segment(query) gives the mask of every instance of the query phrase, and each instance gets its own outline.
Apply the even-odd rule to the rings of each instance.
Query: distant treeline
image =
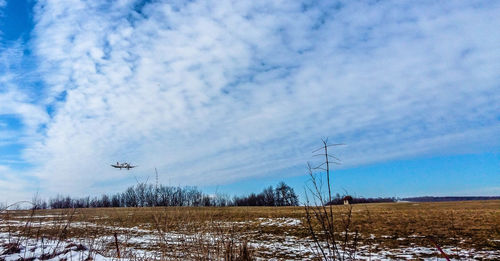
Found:
[[[499,200],[500,196],[449,196],[441,197],[426,196],[422,197],[414,197],[402,198],[401,200],[405,201],[416,202],[435,202],[454,201],[460,201],[481,200]]]
[[[251,193],[250,195],[241,197],[234,197],[232,203],[236,206],[295,206],[299,205],[298,198],[293,189],[281,181],[275,189],[271,186],[265,189],[259,194]]]
[[[49,199],[48,202],[40,199],[34,199],[35,208],[39,209],[86,208],[125,207],[143,207],[166,206],[298,206],[298,198],[293,189],[281,181],[275,189],[271,186],[265,189],[259,194],[252,193],[248,196],[230,197],[224,194],[210,195],[204,193],[196,187],[179,187],[149,184],[141,183],[127,188],[124,192],[111,195],[103,195],[99,197],[93,197],[73,198],[69,196],[59,196]]]
[[[331,202],[327,203],[327,205],[340,205],[344,204],[344,200],[346,197],[350,204],[372,203],[395,202],[397,201],[397,199],[393,197],[389,198],[384,198],[380,197],[376,198],[353,197],[349,196],[342,196],[338,194],[336,194],[335,198],[333,198]]]

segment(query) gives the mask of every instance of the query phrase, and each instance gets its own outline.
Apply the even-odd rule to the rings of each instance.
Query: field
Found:
[[[90,257],[96,260],[116,260],[120,257],[132,260],[268,260],[312,260],[318,258],[318,250],[311,236],[307,223],[304,207],[170,207],[166,208],[122,208],[4,211],[0,217],[0,260],[29,260],[34,257],[40,260],[84,260]],[[500,200],[482,201],[428,203],[389,203],[352,205],[352,218],[348,218],[349,206],[333,206],[336,230],[340,239],[347,238],[346,249],[355,250],[356,256],[350,256],[358,260],[409,259],[414,260],[444,258],[438,247],[451,259],[500,260]],[[315,222],[312,227],[321,235],[321,227]]]

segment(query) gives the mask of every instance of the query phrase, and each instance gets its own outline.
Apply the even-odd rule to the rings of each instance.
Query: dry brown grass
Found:
[[[33,214],[29,211],[9,211],[0,215],[3,225],[0,230],[23,234],[28,237],[69,238],[80,238],[95,239],[105,236],[112,238],[115,232],[120,236],[120,246],[125,254],[127,249],[146,249],[160,251],[167,249],[179,255],[184,251],[193,252],[185,248],[189,245],[195,249],[200,257],[212,248],[222,252],[212,254],[224,255],[223,250],[227,245],[237,242],[265,242],[285,240],[285,236],[307,240],[309,236],[307,226],[285,226],[262,224],[269,219],[290,218],[304,220],[305,212],[303,207],[173,207],[161,208],[124,208],[78,209],[73,213],[69,210],[38,210]],[[429,237],[442,246],[468,249],[500,251],[500,201],[469,201],[465,202],[420,203],[390,203],[354,205],[352,224],[360,233],[360,245],[372,245],[374,252],[384,249],[418,246],[435,247]],[[169,245],[161,239],[163,233],[173,233],[177,235],[195,235],[194,238],[209,234],[219,240],[208,244],[200,244],[201,240],[195,240],[190,236],[182,236],[174,240],[183,240],[191,243],[178,246]],[[145,230],[156,242],[143,247],[137,242],[126,241],[136,235],[145,235]],[[344,206],[334,206],[334,214],[338,221],[345,212]],[[280,253],[259,253],[258,247],[254,247],[255,255],[262,257],[280,256]],[[107,246],[108,251],[115,249],[114,242],[110,241]],[[23,228],[28,218],[31,223],[29,230]],[[64,225],[71,216],[71,225],[64,230]],[[335,231],[342,231],[341,222],[335,222],[340,227]],[[216,244],[223,244],[218,249]]]

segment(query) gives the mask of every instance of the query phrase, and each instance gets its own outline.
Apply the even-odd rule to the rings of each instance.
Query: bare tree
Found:
[[[331,172],[331,164],[340,164],[340,159],[329,152],[329,148],[335,146],[340,146],[345,144],[329,144],[327,139],[322,139],[323,146],[313,151],[313,157],[319,157],[325,159],[318,164],[314,165],[307,163],[310,182],[306,188],[306,202],[305,206],[306,214],[306,225],[315,244],[314,250],[319,257],[323,260],[355,260],[356,248],[358,237],[357,231],[354,232],[354,236],[350,233],[352,225],[352,206],[347,206],[345,215],[337,220],[335,217],[332,203]],[[323,186],[323,179],[326,175],[326,183],[327,189],[326,196]],[[336,226],[340,227],[338,232]]]

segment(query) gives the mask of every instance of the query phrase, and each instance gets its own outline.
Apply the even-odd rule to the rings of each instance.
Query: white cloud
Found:
[[[9,169],[7,166],[0,165],[0,172],[7,172]]]
[[[0,95],[0,117],[4,115],[14,115],[22,121],[24,125],[24,130],[17,133],[18,137],[18,141],[38,135],[37,132],[41,124],[47,122],[48,117],[43,107],[35,102],[35,97],[31,94],[27,92],[27,88],[22,87],[23,80],[30,75],[18,72],[22,66],[23,52],[23,46],[15,41],[10,45],[5,47],[0,45]]]
[[[46,1],[38,4],[34,43],[46,85],[46,104],[56,104],[56,110],[40,140],[25,151],[25,159],[37,166],[36,175],[49,191],[84,193],[91,185],[122,179],[124,172],[113,171],[108,163],[124,160],[139,164],[137,175],[149,175],[156,165],[173,183],[202,185],[224,183],[247,177],[266,175],[304,164],[310,157],[310,150],[319,144],[319,138],[326,136],[350,145],[340,152],[346,166],[350,166],[432,153],[471,152],[500,146],[494,139],[499,130],[500,94],[497,90],[500,67],[500,38],[494,31],[500,24],[498,5],[475,7],[457,3],[435,4],[412,3],[407,6],[389,2],[369,6],[362,2],[347,2],[339,8],[324,6],[305,6],[297,2],[239,1],[196,2],[179,4],[158,2],[147,4],[140,12],[132,11],[134,5],[130,0],[113,4],[100,4],[94,1]],[[44,121],[43,115],[34,116],[34,125]],[[30,115],[29,106],[20,113]]]
[[[0,0],[0,18],[3,18],[5,15],[4,9],[7,5],[7,1],[5,0]],[[0,30],[0,40],[3,34],[2,30],[1,32]]]
[[[17,202],[25,200],[29,200],[31,196],[35,193],[37,188],[27,181],[26,177],[23,177],[13,174],[13,170],[8,167],[4,165],[0,165],[0,194],[1,204],[9,205]]]

